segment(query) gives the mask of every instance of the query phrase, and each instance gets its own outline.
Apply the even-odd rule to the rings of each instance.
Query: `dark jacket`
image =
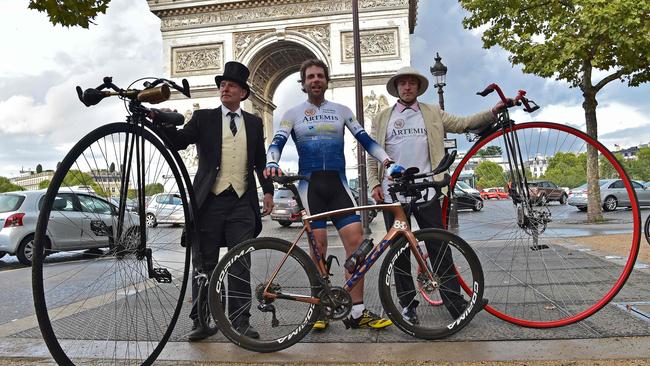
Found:
[[[198,156],[198,168],[193,183],[197,213],[205,201],[213,186],[221,164],[222,118],[222,111],[220,107],[216,109],[202,109],[194,111],[193,115],[181,131],[174,128],[165,129],[164,133],[172,144],[171,149],[182,150],[191,144],[196,144]],[[263,122],[260,118],[242,110],[243,120],[246,128],[247,148],[247,190],[246,194],[254,211],[256,220],[255,236],[259,235],[262,226],[255,179],[252,173],[256,172],[264,193],[273,194],[273,183],[268,179],[264,178],[263,173],[266,163],[266,156],[264,144]]]

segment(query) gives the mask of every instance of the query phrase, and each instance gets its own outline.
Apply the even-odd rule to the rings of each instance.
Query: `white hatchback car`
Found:
[[[47,232],[49,252],[80,250],[109,247],[112,243],[113,233],[112,228],[116,228],[117,214],[117,207],[104,199],[86,191],[72,191],[68,193],[60,193],[54,201]],[[27,266],[31,264],[36,226],[40,210],[46,190],[6,192],[0,194],[0,257],[7,254],[16,255],[19,261]],[[140,218],[134,213],[128,211],[125,223],[125,234],[137,228]]]
[[[155,227],[159,224],[167,224],[178,225],[185,224],[184,211],[180,194],[176,193],[158,193],[152,197],[146,207],[146,223],[148,227]]]

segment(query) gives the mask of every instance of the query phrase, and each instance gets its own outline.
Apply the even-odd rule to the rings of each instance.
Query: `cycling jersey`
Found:
[[[333,102],[325,101],[318,107],[306,101],[284,113],[280,125],[267,152],[267,162],[279,162],[282,150],[290,134],[295,142],[299,157],[299,174],[305,175],[318,170],[333,170],[345,173],[344,138],[344,127],[348,129],[364,148],[370,154],[382,163],[389,157],[384,150],[370,137],[358,122],[350,109],[343,105]]]
[[[316,106],[307,100],[284,114],[267,153],[267,162],[278,163],[283,148],[290,135],[294,141],[299,155],[299,174],[311,177],[318,182],[300,181],[298,188],[303,204],[308,213],[312,215],[340,208],[355,207],[354,200],[348,186],[345,174],[344,137],[345,127],[349,130],[366,151],[383,163],[389,156],[364,130],[348,107],[334,102],[324,101],[320,106]],[[350,223],[360,221],[359,216],[355,214],[332,219],[338,229]],[[325,228],[325,221],[313,221],[312,228]],[[319,173],[312,176],[313,171]],[[327,170],[327,174],[320,173]]]

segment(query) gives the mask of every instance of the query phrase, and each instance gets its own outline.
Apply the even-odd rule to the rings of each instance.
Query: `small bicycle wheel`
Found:
[[[218,330],[217,324],[212,315],[210,311],[208,299],[208,291],[209,281],[207,277],[200,277],[198,280],[199,291],[198,292],[198,318],[200,326],[204,329],[208,330],[209,334],[215,334]]]
[[[396,241],[384,260],[379,273],[379,295],[384,309],[389,317],[401,330],[415,337],[425,339],[437,339],[449,336],[457,332],[470,322],[474,315],[482,309],[483,287],[483,272],[477,256],[466,242],[456,235],[440,229],[425,229],[413,232],[419,246],[425,247],[429,255],[427,270],[423,270],[411,254],[410,243],[403,237]],[[473,290],[468,297],[464,296],[458,280],[460,275],[466,283],[471,284]],[[417,315],[417,321],[406,319],[403,313],[414,308]],[[442,298],[444,306],[431,305],[425,298]],[[424,288],[425,297],[419,288]]]
[[[257,238],[242,243],[233,248],[220,260],[211,276],[209,287],[209,303],[211,312],[223,334],[234,343],[249,350],[260,352],[273,352],[287,348],[301,340],[312,328],[320,313],[320,307],[314,304],[283,298],[265,301],[263,293],[272,275],[279,269],[269,288],[269,292],[289,296],[317,297],[320,289],[318,272],[311,258],[300,248],[296,247],[287,255],[292,243],[276,238]]]
[[[523,187],[507,200],[487,201],[481,213],[458,213],[458,234],[470,243],[481,260],[486,276],[486,296],[491,300],[486,310],[499,318],[522,326],[543,328],[567,325],[584,319],[598,311],[618,293],[632,271],[639,248],[640,234],[640,215],[635,193],[637,183],[630,180],[614,155],[600,143],[582,132],[564,125],[544,122],[531,122],[514,126],[506,135],[500,130],[478,141],[461,160],[452,177],[451,188],[461,179],[481,189],[496,187],[508,192],[512,160],[506,157],[514,150],[506,141],[516,136],[522,154],[517,156],[523,164],[528,186]],[[589,197],[597,193],[587,185],[587,149],[592,148],[599,154],[600,201],[603,208],[602,221],[595,223],[588,222],[587,212]]]
[[[61,162],[40,205],[41,209],[36,230],[32,280],[36,314],[45,342],[57,363],[66,365],[97,357],[114,364],[152,364],[170,337],[182,306],[189,266],[189,244],[182,248],[182,228],[148,228],[145,224],[145,197],[155,195],[159,198],[158,213],[165,212],[167,218],[185,226],[190,217],[184,184],[174,159],[160,140],[149,131],[124,123],[114,123],[97,128],[79,141]],[[81,249],[93,249],[85,253]]]

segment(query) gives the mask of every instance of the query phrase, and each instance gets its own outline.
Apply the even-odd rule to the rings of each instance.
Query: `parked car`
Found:
[[[290,226],[293,222],[297,222],[301,221],[300,212],[297,201],[294,198],[293,194],[290,190],[283,188],[278,188],[274,194],[274,207],[271,213],[271,219],[278,222],[282,226],[286,227]]]
[[[126,209],[127,211],[136,212],[137,214],[138,206],[137,201],[134,199],[127,198],[126,201]],[[108,200],[117,207],[119,207],[119,203],[120,197],[112,197]]]
[[[509,198],[509,196],[508,192],[506,192],[504,188],[498,187],[492,187],[494,188],[489,188],[483,189],[480,193],[480,197],[485,200],[486,199],[505,199]]]
[[[602,208],[606,211],[612,211],[620,207],[631,207],[630,197],[626,189],[622,180],[618,179],[601,179],[599,182]],[[576,207],[581,211],[587,211],[588,195],[587,183],[584,184],[569,191],[568,204]],[[639,182],[635,181],[630,181],[635,191],[639,205],[645,206],[650,205],[650,188],[647,188]]]
[[[458,182],[454,187],[454,196],[456,200],[457,209],[471,209],[477,212],[481,210],[484,206],[483,200],[479,192],[473,189],[468,185],[469,189],[463,189],[459,183],[464,183],[462,182]],[[472,192],[472,190],[476,192]]]
[[[260,210],[260,213],[263,213],[264,207],[263,199],[264,197],[264,193],[261,191],[257,191],[258,201],[259,206]]]
[[[466,182],[462,181],[458,180],[460,181],[457,181],[455,187],[457,187],[468,193],[480,195],[480,191],[472,187],[468,184]]]
[[[91,249],[109,247],[112,243],[114,225],[117,218],[117,207],[106,200],[86,191],[74,192],[65,191],[55,197],[47,231],[48,247],[49,251],[67,251]],[[46,190],[9,192],[0,194],[0,251],[3,257],[5,254],[16,255],[19,261],[26,265],[31,265],[33,254],[36,223]],[[138,216],[131,212],[127,212],[128,217],[125,221],[125,229],[127,233],[137,227],[139,220]]]
[[[181,196],[177,193],[158,193],[153,196],[146,207],[146,223],[148,227],[155,227],[159,224],[166,224],[179,225],[185,222]]]
[[[561,205],[566,204],[568,195],[563,189],[551,181],[543,180],[532,180],[528,182],[528,188],[531,204],[543,205],[553,201],[558,201]]]

